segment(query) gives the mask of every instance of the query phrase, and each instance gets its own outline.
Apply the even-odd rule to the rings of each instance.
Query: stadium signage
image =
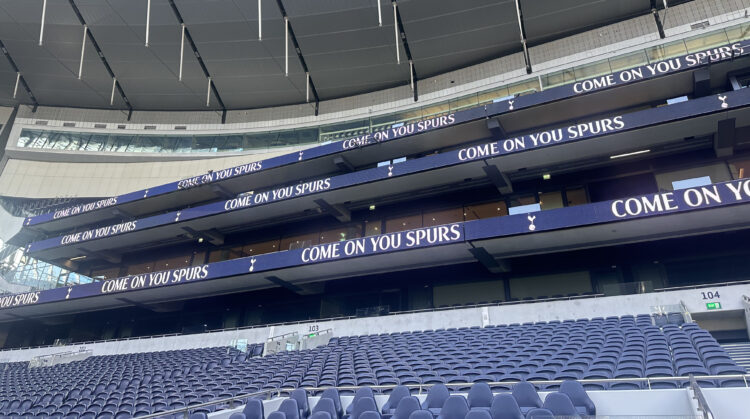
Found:
[[[460,223],[386,234],[331,243],[305,248],[300,255],[303,263],[317,262],[361,255],[407,249],[417,247],[442,244],[458,241],[462,239],[462,227]]]
[[[346,150],[396,138],[408,136],[434,129],[442,128],[456,123],[456,116],[454,112],[450,114],[408,124],[397,127],[392,127],[386,130],[351,138],[341,142],[342,149]]]
[[[652,214],[659,214],[682,210],[686,208],[699,208],[724,203],[727,199],[731,202],[739,202],[750,199],[750,180],[742,180],[738,181],[686,189],[677,191],[617,200],[613,201],[611,207],[612,214],[618,218],[624,218]]]
[[[177,189],[187,189],[209,183],[220,180],[255,172],[261,170],[263,166],[263,161],[258,161],[245,164],[244,165],[215,171],[211,171],[207,173],[182,180],[177,182]]]
[[[306,248],[264,254],[203,265],[129,276],[105,281],[35,292],[0,297],[0,309],[62,301],[177,285],[222,278],[230,278],[243,275],[393,252],[479,240],[498,238],[617,222],[750,203],[750,178],[664,193],[642,195],[629,198],[607,201],[522,214],[483,219],[354,239]]]
[[[304,160],[330,155],[351,149],[400,138],[452,125],[497,115],[516,110],[559,100],[591,92],[664,75],[738,57],[746,54],[750,45],[750,41],[744,41],[670,59],[660,62],[621,71],[612,75],[597,77],[579,82],[547,89],[543,91],[499,102],[397,127],[393,126],[381,132],[354,137],[338,142],[311,148],[297,152],[222,170],[199,175],[191,178],[90,203],[67,208],[54,212],[26,218],[24,222],[25,226],[36,225],[57,219],[146,198],[204,185],[212,182],[295,163]]]
[[[745,53],[743,45],[739,43],[735,43],[728,46],[724,46],[705,51],[674,58],[625,70],[619,72],[574,83],[572,87],[574,94],[580,94],[631,82],[659,76],[713,62],[727,60]]]
[[[312,194],[335,190],[447,167],[467,162],[532,150],[564,143],[599,137],[623,131],[745,105],[750,101],[750,90],[743,89],[717,96],[710,96],[668,106],[631,113],[529,134],[464,148],[457,151],[437,154],[396,164],[363,170],[353,173],[329,177],[263,191],[253,191],[231,199],[105,227],[75,233],[31,243],[27,251],[33,253],[43,250],[155,227],[267,204]],[[628,206],[617,209],[623,211],[637,208]]]

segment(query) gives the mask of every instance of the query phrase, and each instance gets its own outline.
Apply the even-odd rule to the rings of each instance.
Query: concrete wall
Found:
[[[643,294],[548,302],[482,307],[400,314],[381,317],[361,318],[310,322],[199,334],[114,341],[83,345],[77,344],[65,346],[18,350],[0,351],[0,361],[25,361],[35,356],[77,350],[82,346],[92,350],[97,355],[158,351],[229,345],[233,339],[247,339],[249,343],[261,343],[270,337],[296,332],[302,335],[309,333],[311,326],[317,326],[317,330],[331,329],[334,336],[346,336],[461,327],[484,326],[488,324],[503,324],[641,314],[650,313],[655,306],[673,305],[683,301],[690,312],[707,312],[701,292],[719,290],[721,297],[712,301],[721,302],[722,311],[743,310],[742,295],[750,295],[750,285],[734,285]]]
[[[136,160],[144,156],[132,156],[134,162],[98,162],[94,163],[64,162],[65,156],[60,156],[53,161],[39,161],[15,159],[9,159],[0,177],[0,195],[13,197],[36,198],[75,197],[105,197],[122,194],[179,180],[212,170],[218,170],[268,158],[296,151],[306,147],[286,147],[277,150],[245,155],[212,155],[208,158],[176,161],[146,162]],[[45,152],[53,156],[55,151]]]

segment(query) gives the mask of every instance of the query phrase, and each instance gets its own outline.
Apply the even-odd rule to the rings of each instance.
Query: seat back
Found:
[[[331,417],[331,419],[338,419],[338,411],[337,411],[333,400],[328,398],[320,398],[311,412],[315,413],[320,412],[324,412],[328,413]]]
[[[244,408],[242,413],[244,413],[246,419],[264,419],[264,406],[261,400],[255,399],[249,399],[246,404]]]
[[[493,398],[490,410],[490,413],[493,419],[523,419],[524,417],[515,398],[511,395],[506,393],[504,394],[499,394]]]
[[[419,401],[416,397],[412,396],[408,396],[401,399],[398,404],[392,417],[392,419],[408,419],[411,414],[415,411],[420,410],[420,405]]]
[[[446,386],[442,384],[436,384],[429,389],[428,394],[425,400],[422,404],[422,408],[425,409],[437,408],[437,409],[441,408],[450,395],[450,394]]]
[[[581,383],[574,381],[565,381],[561,384],[559,392],[567,395],[575,407],[581,407],[585,408],[586,414],[590,416],[596,416],[596,409],[595,405],[586,392]]]
[[[467,397],[468,403],[470,409],[487,407],[488,408],[491,406],[493,399],[492,391],[487,383],[481,382],[473,384],[469,392]]]
[[[543,406],[542,402],[533,385],[527,382],[523,382],[516,383],[512,388],[512,395],[515,399],[519,407],[540,408]]]
[[[291,398],[297,401],[298,406],[300,413],[303,419],[310,415],[310,411],[308,397],[306,390],[301,388],[297,388],[290,393],[290,398]]]
[[[328,388],[320,395],[321,399],[329,399],[333,401],[336,410],[337,418],[340,418],[343,412],[342,411],[341,402],[338,390],[335,388]]]
[[[463,396],[456,395],[452,395],[447,398],[444,404],[438,417],[440,419],[464,419],[469,410],[468,404],[466,400]]]
[[[354,407],[351,412],[350,419],[359,419],[359,417],[362,413],[372,411],[377,412],[378,410],[377,406],[375,402],[374,398],[369,398],[365,397],[359,399],[356,403]]]
[[[299,407],[296,400],[292,399],[286,399],[280,404],[278,411],[283,412],[286,419],[299,419]]]
[[[399,385],[391,392],[388,399],[382,408],[382,413],[389,413],[390,410],[394,410],[398,406],[400,401],[404,398],[410,396],[410,390],[405,386]]]
[[[541,408],[534,408],[529,411],[526,416],[526,419],[555,419],[555,416],[553,412],[547,409]]]
[[[564,416],[579,417],[578,413],[569,397],[565,394],[557,392],[547,394],[547,396],[542,407],[549,410],[556,416]]]

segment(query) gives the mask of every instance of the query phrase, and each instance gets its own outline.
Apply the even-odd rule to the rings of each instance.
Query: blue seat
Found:
[[[543,404],[533,385],[527,382],[519,382],[512,386],[512,395],[515,399],[522,413],[525,414],[532,409],[537,408],[541,408]]]
[[[266,419],[286,419],[286,415],[281,411],[274,411],[269,414]]]
[[[561,384],[559,392],[567,395],[575,407],[581,415],[592,416],[596,416],[596,409],[595,405],[586,392],[582,385],[577,381],[565,381]]]
[[[348,417],[352,412],[358,401],[363,398],[370,398],[374,400],[374,395],[372,389],[369,387],[362,387],[357,389],[355,393],[354,398],[350,404],[347,407],[345,412]]]
[[[350,414],[348,419],[359,419],[359,417],[362,413],[371,411],[378,412],[378,409],[376,404],[374,398],[362,397],[357,401]]]
[[[381,419],[381,416],[379,412],[375,411],[366,411],[359,415],[359,419]]]
[[[384,415],[393,415],[400,401],[404,398],[410,396],[410,392],[408,388],[404,386],[400,385],[394,388],[385,404],[382,406],[381,411]]]
[[[547,409],[541,408],[534,408],[527,413],[525,417],[527,419],[555,419],[555,416],[553,412]]]
[[[425,400],[422,404],[422,409],[427,410],[435,416],[439,415],[443,405],[450,395],[450,394],[446,386],[442,384],[436,384],[429,389],[427,396]]]
[[[452,395],[445,401],[438,417],[438,419],[463,419],[469,411],[469,407],[465,397],[457,395]]]
[[[470,410],[482,409],[487,410],[489,409],[493,401],[493,395],[489,385],[483,382],[473,384],[467,396],[468,405]]]
[[[230,419],[264,419],[264,407],[262,401],[255,399],[249,399],[244,407],[242,412],[235,413],[230,416]]]
[[[336,419],[338,416],[338,412],[335,407],[335,404],[333,400],[328,398],[320,398],[312,410],[312,414],[319,412],[325,412],[329,414],[332,419]]]
[[[333,419],[330,413],[326,411],[318,411],[316,412],[312,412],[311,416],[310,414],[310,419]],[[229,418],[232,419],[232,417]]]
[[[580,416],[569,397],[565,394],[557,392],[549,393],[544,401],[543,408],[550,410],[555,416],[564,416],[572,418],[580,418]]]
[[[470,410],[465,417],[465,419],[493,419],[488,410],[484,410],[480,409],[478,410]]]
[[[280,405],[278,411],[284,413],[286,419],[299,419],[299,407],[296,400],[292,399],[284,399]]]
[[[207,419],[207,417],[206,413],[200,412],[196,413],[194,413],[189,416],[189,419]]]
[[[492,419],[523,419],[524,416],[515,398],[509,394],[498,394],[493,399],[490,410]]]
[[[340,398],[339,393],[337,389],[332,387],[333,388],[328,388],[324,390],[320,397],[322,399],[326,398],[332,400],[334,404],[337,414],[337,418],[335,419],[341,418],[342,414],[343,414],[341,401]]]
[[[429,411],[425,410],[417,410],[419,411],[414,411],[409,417],[409,419],[434,419],[432,415]]]
[[[401,399],[398,404],[391,418],[392,419],[408,419],[411,414],[415,411],[421,410],[421,407],[419,401],[416,397],[412,396],[408,396]]]
[[[308,397],[306,390],[301,388],[297,388],[290,393],[290,398],[296,400],[298,405],[301,419],[305,419],[309,416],[310,412]]]

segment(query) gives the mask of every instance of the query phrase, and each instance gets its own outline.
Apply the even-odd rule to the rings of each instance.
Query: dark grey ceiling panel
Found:
[[[289,76],[284,76],[284,22],[276,0],[262,0],[263,40],[258,40],[258,4],[256,0],[174,0],[227,109],[242,109],[304,103],[306,75],[290,42]],[[282,0],[320,99],[326,100],[409,84],[409,68],[405,52],[399,43],[401,63],[397,63],[392,2],[385,0]],[[152,0],[149,48],[145,46],[147,0],[73,0],[135,109],[148,110],[206,110],[207,79],[186,42],[182,81],[178,81],[181,28],[168,0]],[[42,0],[0,0],[0,36],[42,105],[109,108],[112,80],[91,45],[87,45],[82,80],[77,78],[83,29],[68,0],[48,0],[43,47],[38,45]],[[514,0],[399,0],[398,7],[418,76],[422,79],[516,52],[521,49]],[[649,12],[650,0],[521,0],[527,35],[532,44]],[[22,88],[17,101],[11,98],[16,73],[5,63],[0,62],[0,104],[30,102]],[[378,25],[377,1],[381,4],[383,25]],[[209,109],[221,109],[212,93]],[[117,93],[114,108],[126,107]]]
[[[608,24],[618,20],[650,12],[650,0],[523,0],[521,2],[527,39],[531,43],[537,43],[570,33]]]

